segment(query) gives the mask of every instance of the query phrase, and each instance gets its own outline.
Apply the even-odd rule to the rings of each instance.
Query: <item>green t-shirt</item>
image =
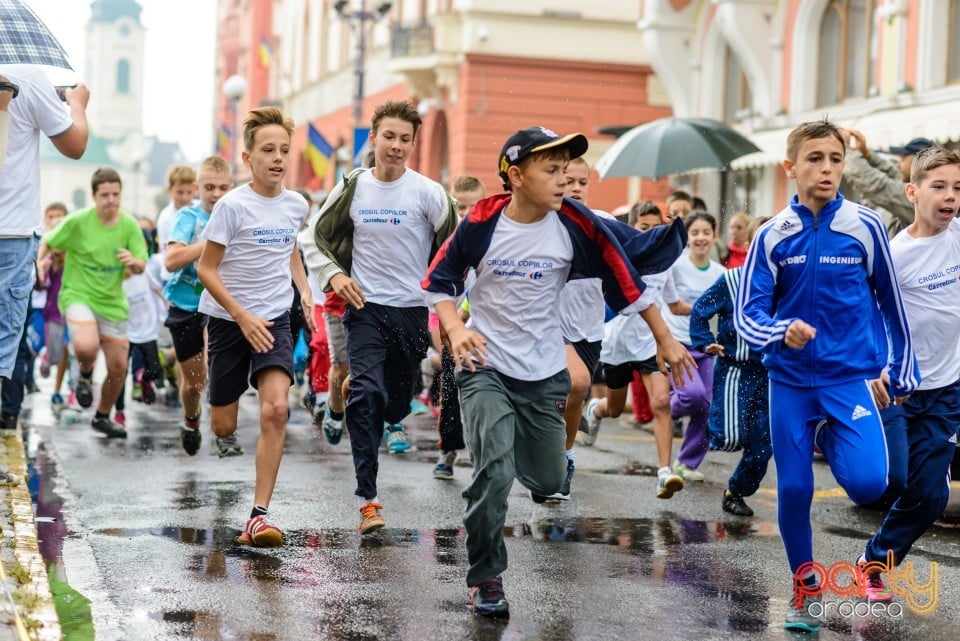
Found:
[[[134,257],[145,261],[148,257],[146,244],[141,230],[135,218],[126,213],[121,213],[118,222],[112,226],[106,226],[98,219],[95,208],[73,212],[49,233],[45,243],[52,249],[65,250],[66,254],[61,289],[58,300],[59,308],[65,317],[68,306],[74,303],[84,303],[95,313],[111,321],[127,320],[129,309],[128,302],[122,286],[125,274],[125,267],[116,257],[118,250],[127,248]]]

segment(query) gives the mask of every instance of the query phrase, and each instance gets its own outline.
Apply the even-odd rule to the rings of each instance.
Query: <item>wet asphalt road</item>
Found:
[[[748,500],[758,516],[744,520],[719,510],[720,495],[737,455],[712,452],[704,466],[708,482],[690,485],[668,502],[654,499],[652,435],[607,419],[595,448],[578,448],[573,500],[560,506],[534,505],[518,483],[511,494],[506,531],[511,565],[504,579],[513,617],[506,623],[484,620],[467,611],[461,492],[469,477],[470,467],[458,464],[455,481],[434,481],[431,422],[416,416],[406,420],[419,451],[403,455],[381,454],[380,489],[387,529],[360,539],[348,442],[331,448],[309,423],[304,410],[294,410],[270,515],[289,540],[281,550],[258,550],[237,545],[234,540],[252,504],[256,398],[243,397],[239,438],[247,455],[218,460],[208,431],[199,455],[189,458],[179,447],[176,409],[128,403],[129,440],[109,442],[92,431],[88,419],[69,425],[50,414],[46,393],[30,396],[23,423],[28,427],[42,553],[60,577],[90,600],[97,640],[223,639],[253,641],[315,639],[354,641],[449,639],[461,640],[800,639],[809,637],[781,629],[790,587],[777,525],[772,468],[759,494]],[[960,616],[960,527],[944,524],[923,538],[912,557],[920,580],[926,580],[933,561],[939,565],[938,603],[932,615],[920,616],[903,607],[880,616],[830,615],[819,639],[956,639]],[[816,466],[818,494],[814,507],[816,552],[825,563],[856,558],[880,515],[850,505],[822,463]],[[960,503],[955,496],[948,510],[960,524]]]

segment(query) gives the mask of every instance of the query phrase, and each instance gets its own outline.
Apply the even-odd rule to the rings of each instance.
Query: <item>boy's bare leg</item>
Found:
[[[64,352],[64,357],[57,365],[55,379],[55,385],[52,393],[59,394],[66,374],[69,368],[69,354],[65,345]]]
[[[617,418],[622,414],[626,402],[628,387],[618,389],[607,389],[607,395],[600,400],[595,409],[595,415],[600,419],[608,417],[613,418]]]
[[[590,388],[591,380],[590,373],[572,345],[566,344],[567,361],[571,384],[567,398],[564,416],[566,428],[566,450],[573,449],[578,432],[583,410],[583,403]]]
[[[222,406],[211,406],[210,410],[211,418],[211,428],[216,437],[223,438],[233,435],[237,428],[238,417],[239,399],[228,405]]]
[[[329,387],[327,404],[330,411],[342,414],[345,410],[345,406],[343,390],[343,386],[348,374],[348,367],[345,365],[332,364],[329,371]]]
[[[287,418],[288,401],[287,400],[291,382],[287,373],[279,368],[268,368],[258,373],[258,387],[260,403],[260,435],[258,441],[256,455],[256,478],[254,504],[267,509],[273,492],[282,456]]]
[[[71,326],[71,333],[70,337],[76,359],[81,373],[93,371],[100,348],[100,336],[95,322],[85,322],[81,323],[73,322]]]
[[[659,468],[669,467],[671,463],[673,432],[673,421],[670,414],[669,385],[667,378],[659,373],[645,373],[640,376],[647,391],[650,401],[651,409],[654,415],[653,429],[657,452]]]
[[[107,370],[107,375],[102,384],[100,399],[98,404],[97,411],[103,414],[109,414],[123,389],[128,366],[129,350],[129,341],[118,339],[103,336],[101,340],[101,346],[105,359]]]
[[[201,410],[201,396],[206,383],[207,375],[205,355],[201,352],[183,362],[178,364],[180,400],[183,408],[184,416],[189,417],[199,416]]]

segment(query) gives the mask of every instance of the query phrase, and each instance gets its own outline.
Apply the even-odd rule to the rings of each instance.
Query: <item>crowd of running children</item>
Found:
[[[732,217],[727,244],[720,244],[716,219],[684,192],[671,193],[665,213],[652,201],[635,204],[621,220],[588,206],[587,138],[531,126],[508,137],[497,159],[504,193],[488,197],[476,177],[455,180],[450,193],[406,165],[422,121],[412,103],[392,100],[377,107],[370,125],[371,166],[346,174],[314,213],[307,195],[283,188],[294,124],[274,107],[252,110],[244,120],[242,157],[252,180],[234,188],[230,166],[218,157],[169,171],[170,206],[156,220],[156,254],[147,253],[153,235],[120,209],[121,178],[109,168],[96,171],[91,184],[95,207],[67,215],[62,205],[50,205],[38,264],[46,345],[41,368],[57,366],[53,404],[62,405],[61,384],[73,353],[75,400],[82,408],[93,405],[92,369],[101,349],[107,368],[92,426],[109,437],[126,437],[121,402],[130,358],[137,398],[151,403],[155,382],[165,379],[161,359],[177,363],[169,385],[180,393],[182,447],[191,456],[200,451],[202,406],[206,405],[219,456],[243,454],[236,440],[239,400],[250,385],[259,392],[260,424],[253,508],[237,540],[253,546],[281,546],[285,537],[267,517],[282,453],[295,360],[306,364],[304,401],[331,446],[349,434],[362,536],[386,525],[377,485],[379,450],[402,454],[410,449],[402,419],[426,406],[438,417],[439,451],[434,478],[452,479],[458,451],[468,448],[474,475],[464,491],[469,601],[478,615],[509,616],[502,580],[508,559],[502,533],[509,491],[517,478],[537,503],[569,500],[575,468],[574,446],[595,444],[603,418],[620,416],[632,385],[636,413],[652,422],[658,461],[656,496],[664,500],[705,475],[699,469],[709,449],[744,451],[720,501],[724,512],[752,517],[744,498],[756,492],[772,455],[777,469],[779,523],[793,580],[785,627],[816,632],[820,619],[811,613],[825,578],[814,571],[810,516],[813,449],[823,452],[834,475],[855,502],[887,507],[887,518],[858,561],[861,593],[871,601],[891,599],[882,577],[889,549],[897,564],[946,507],[949,466],[960,420],[960,284],[953,275],[960,267],[960,156],[937,146],[916,155],[907,194],[916,209],[916,221],[890,242],[876,214],[839,194],[845,152],[843,131],[827,121],[804,124],[790,133],[783,168],[798,190],[788,206],[771,218]],[[675,421],[688,416],[676,460],[672,452]]]

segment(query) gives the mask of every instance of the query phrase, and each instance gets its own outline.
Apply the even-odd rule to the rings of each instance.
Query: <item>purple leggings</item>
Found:
[[[690,420],[685,432],[678,458],[681,463],[691,469],[699,467],[706,455],[709,448],[708,433],[708,426],[714,374],[714,357],[700,352],[689,346],[684,346],[696,362],[698,369],[694,370],[692,379],[686,381],[685,386],[681,388],[674,387],[671,391],[671,414],[674,419],[684,416],[689,416]]]

